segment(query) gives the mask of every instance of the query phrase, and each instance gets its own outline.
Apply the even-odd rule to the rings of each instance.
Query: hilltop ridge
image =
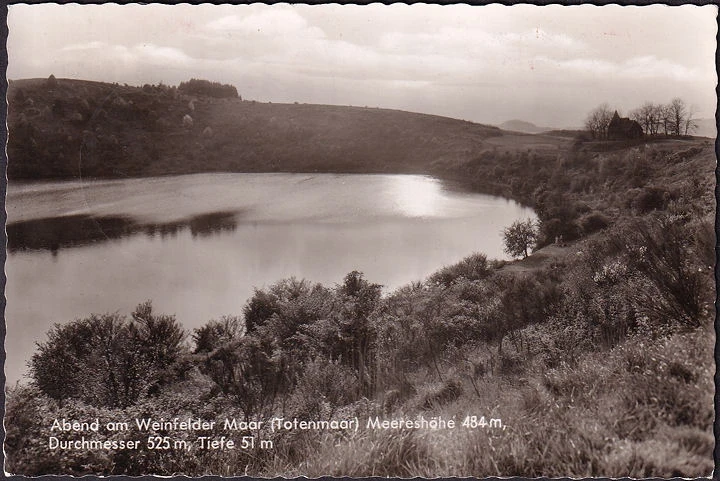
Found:
[[[11,179],[64,178],[80,176],[103,177],[121,177],[221,171],[247,172],[264,171],[387,172],[426,172],[434,162],[464,158],[484,148],[486,138],[504,135],[499,128],[439,116],[376,108],[325,105],[264,103],[233,98],[218,98],[184,94],[175,87],[147,85],[140,87],[72,79],[58,79],[50,86],[47,79],[12,80],[8,94],[10,104],[8,120],[11,132],[8,154],[10,159],[8,174]]]

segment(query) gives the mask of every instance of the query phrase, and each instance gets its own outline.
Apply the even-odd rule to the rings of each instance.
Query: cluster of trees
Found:
[[[179,144],[179,139],[170,137],[181,125],[187,102],[178,96],[178,88],[162,84],[154,85],[147,84],[140,88],[109,84],[61,79],[51,76],[41,83],[20,81],[9,90],[10,111],[8,120],[11,132],[7,147],[9,156],[8,175],[12,178],[69,178],[78,176],[109,177],[146,175],[155,166],[155,173],[168,173],[167,164],[161,164],[163,153]],[[195,91],[213,92],[217,95],[231,95],[225,85],[217,89],[207,81],[191,81],[185,86]],[[195,154],[193,147],[197,139],[193,138],[181,152],[190,157]],[[201,87],[206,84],[212,87],[208,90]]]
[[[303,280],[289,279],[278,282],[266,290],[258,290],[245,306],[242,317],[227,317],[211,321],[191,334],[194,347],[186,343],[187,334],[172,316],[154,314],[150,301],[139,305],[129,320],[117,314],[96,315],[53,327],[45,342],[40,343],[29,364],[34,386],[47,396],[60,402],[75,399],[96,407],[121,408],[131,406],[161,390],[163,386],[183,379],[194,367],[214,382],[219,390],[238,405],[246,418],[273,412],[281,405],[299,415],[318,416],[319,401],[325,399],[337,406],[372,393],[375,337],[370,318],[380,303],[381,286],[366,281],[360,272],[348,273],[341,285],[329,288]],[[322,378],[329,373],[338,375],[330,384]],[[311,387],[319,392],[305,392]]]
[[[682,98],[675,98],[667,104],[657,104],[650,102],[646,102],[641,106],[629,112],[629,118],[638,122],[646,135],[671,135],[678,136],[691,134],[697,127],[693,109],[687,106]],[[614,111],[606,102],[589,113],[585,121],[584,127],[595,139],[608,139],[608,125],[609,127]]]
[[[190,95],[201,95],[218,98],[238,98],[239,95],[235,86],[227,84],[223,84],[202,79],[196,79],[194,78],[186,82],[181,82],[178,86],[178,91]]]
[[[630,112],[629,117],[640,124],[647,135],[657,135],[661,132],[666,135],[690,135],[697,127],[697,123],[693,117],[694,113],[692,108],[688,107],[683,100],[679,98],[675,98],[669,104],[655,104],[651,102],[647,102],[638,108]]]
[[[223,393],[233,399],[241,407],[246,418],[267,414],[279,409],[292,411],[294,415],[314,418],[320,415],[322,402],[329,402],[334,406],[343,405],[371,392],[374,337],[370,326],[371,316],[380,302],[380,286],[366,281],[360,272],[350,272],[339,287],[329,288],[302,280],[286,279],[265,290],[257,290],[243,310],[244,325],[240,319],[229,318],[211,322],[194,332],[195,354],[199,356],[200,370],[212,379]]]

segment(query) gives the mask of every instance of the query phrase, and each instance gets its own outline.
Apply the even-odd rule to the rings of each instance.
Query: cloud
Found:
[[[142,60],[149,62],[153,62],[179,64],[187,64],[195,60],[179,49],[172,47],[160,46],[152,44],[140,44],[135,46],[130,50],[132,54],[136,55]]]
[[[90,50],[94,50],[107,47],[107,45],[105,42],[97,41],[89,41],[91,42],[78,43],[67,45],[61,48],[61,51],[73,51]]]
[[[544,56],[536,56],[535,61],[539,67],[543,66],[550,69],[563,71],[572,75],[597,76],[639,80],[654,78],[662,78],[667,80],[684,81],[696,80],[703,75],[700,71],[663,58],[659,58],[653,55],[634,57],[621,62],[597,58],[579,58],[559,60]]]
[[[182,66],[197,61],[180,49],[172,47],[156,45],[151,43],[137,44],[133,46],[113,45],[99,41],[93,41],[85,43],[73,44],[63,47],[60,51],[65,52],[68,58],[75,58],[79,53],[89,60],[98,55],[97,51],[102,50],[102,56],[107,60],[129,63],[143,63],[164,66]]]
[[[295,11],[286,9],[273,9],[250,14],[245,16],[237,15],[229,15],[207,23],[205,27],[210,30],[225,33],[231,33],[243,35],[256,35],[294,37],[301,39],[306,38],[322,38],[326,36],[320,28],[309,26],[305,18]]]
[[[396,32],[387,33],[381,37],[379,45],[382,50],[388,52],[400,52],[419,55],[440,54],[453,57],[498,59],[509,54],[518,55],[531,55],[536,51],[545,50],[580,51],[587,47],[581,40],[572,38],[568,35],[548,32],[539,28],[517,32],[490,32],[478,28],[456,27],[443,27],[434,32],[422,32],[418,33]]]

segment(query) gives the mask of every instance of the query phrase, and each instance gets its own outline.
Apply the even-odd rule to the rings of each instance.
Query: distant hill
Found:
[[[12,81],[9,86],[9,117],[8,174],[11,179],[65,178],[81,176],[100,177],[122,177],[219,171],[252,172],[289,171],[407,173],[432,171],[434,166],[466,160],[486,148],[486,139],[504,134],[496,127],[436,116],[384,109],[341,106],[263,103],[232,98],[219,98],[186,94],[181,89],[162,85],[141,87],[68,79],[30,79]]]
[[[498,127],[504,130],[527,133],[533,134],[545,132],[555,129],[550,127],[540,127],[530,122],[514,119],[502,123]]]

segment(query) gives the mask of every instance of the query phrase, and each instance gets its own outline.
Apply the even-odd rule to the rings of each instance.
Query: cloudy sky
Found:
[[[604,101],[624,112],[646,101],[666,102],[678,96],[694,107],[698,118],[715,116],[715,64],[716,6],[682,7],[559,6],[373,5],[224,5],[41,5],[10,5],[8,17],[8,79],[50,76],[77,78],[142,85],[148,83],[176,84],[193,76],[235,85],[244,98],[265,101],[375,106],[430,113],[493,124],[517,118],[545,126],[567,127],[581,125],[587,112]]]

